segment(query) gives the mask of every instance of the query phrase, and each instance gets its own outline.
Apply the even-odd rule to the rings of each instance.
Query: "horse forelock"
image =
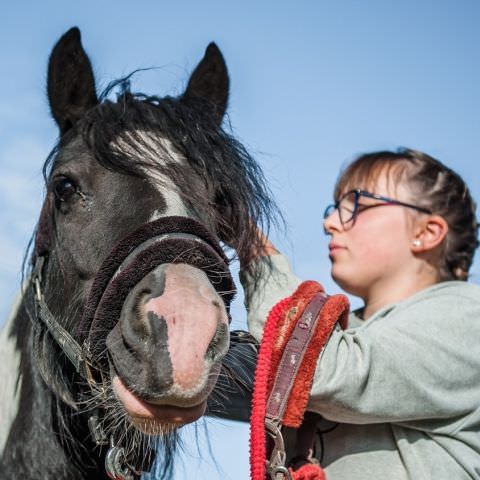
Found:
[[[260,225],[267,233],[271,224],[277,224],[283,219],[273,201],[260,167],[239,141],[202,111],[202,105],[185,105],[180,98],[148,96],[140,93],[131,93],[127,86],[118,81],[122,88],[115,101],[105,99],[104,93],[99,97],[104,100],[87,112],[74,128],[63,136],[45,164],[44,170],[48,178],[58,153],[75,138],[82,137],[89,151],[102,167],[115,171],[150,179],[154,178],[168,185],[173,211],[180,213],[179,206],[186,205],[201,208],[206,217],[221,230],[226,229],[231,236],[238,239],[237,249],[241,257],[243,251],[247,251],[256,238],[252,225]],[[155,219],[161,213],[156,211]]]

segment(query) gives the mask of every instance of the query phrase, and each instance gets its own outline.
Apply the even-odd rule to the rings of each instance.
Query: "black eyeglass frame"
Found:
[[[414,209],[423,213],[430,214],[434,214],[430,209],[407,203],[394,199],[359,189],[355,189],[347,192],[334,204],[331,204],[327,206],[324,212],[324,219],[328,218],[335,210],[339,211],[339,216],[342,227],[352,222],[352,227],[355,222],[358,214],[370,208],[389,205],[396,205]],[[351,216],[348,220],[344,220],[339,209],[340,204],[342,200],[353,193],[354,195],[354,203]],[[384,203],[369,205],[363,205],[364,208],[359,212],[359,199],[362,197],[370,198],[384,202]]]

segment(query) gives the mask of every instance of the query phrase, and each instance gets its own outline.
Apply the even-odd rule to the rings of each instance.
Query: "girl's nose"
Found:
[[[326,234],[331,234],[335,231],[339,231],[342,230],[342,223],[341,225],[338,209],[334,209],[332,213],[323,220],[323,224],[324,230]]]

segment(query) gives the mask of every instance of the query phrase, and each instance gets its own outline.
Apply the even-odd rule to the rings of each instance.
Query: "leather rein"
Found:
[[[325,475],[314,455],[314,447],[316,431],[316,422],[320,419],[320,415],[306,411],[318,359],[328,339],[338,323],[345,329],[347,325],[348,301],[344,295],[327,296],[319,283],[308,281],[301,284],[293,295],[282,300],[274,306],[267,318],[258,356],[253,394],[250,439],[251,480],[265,480],[266,476],[272,480],[325,480]],[[295,452],[287,452],[284,437],[284,427],[297,428]]]

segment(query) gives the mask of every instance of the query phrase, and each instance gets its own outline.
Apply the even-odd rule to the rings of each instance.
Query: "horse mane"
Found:
[[[200,98],[190,99],[187,105],[180,97],[161,97],[131,92],[130,79],[135,72],[111,82],[99,96],[100,103],[89,110],[83,118],[61,137],[44,164],[43,170],[47,187],[52,168],[55,164],[59,150],[80,135],[99,164],[107,169],[125,174],[148,178],[154,169],[163,177],[169,178],[184,200],[194,210],[200,206],[203,215],[215,225],[220,238],[236,249],[236,254],[241,261],[247,258],[252,248],[258,241],[256,225],[268,234],[272,226],[283,226],[283,216],[274,202],[261,168],[247,150],[234,136],[228,121],[221,128],[211,116],[208,102]],[[203,188],[197,190],[192,183],[192,169],[196,178],[203,183]],[[172,158],[172,150],[168,146],[173,146],[174,152],[187,161],[187,166]],[[205,202],[205,190],[214,201]],[[109,99],[116,91],[116,102]]]

